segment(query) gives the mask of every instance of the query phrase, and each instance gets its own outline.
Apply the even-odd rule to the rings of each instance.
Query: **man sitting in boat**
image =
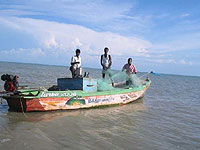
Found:
[[[81,51],[78,49],[76,49],[76,55],[75,56],[71,58],[71,65],[70,70],[72,74],[72,78],[77,78],[82,77],[82,72],[81,63],[81,59],[80,55]]]
[[[137,73],[137,69],[136,69],[135,65],[132,64],[132,58],[129,58],[128,61],[128,63],[123,66],[122,71],[126,71],[127,75],[128,75],[128,79],[126,81],[126,85],[128,85],[132,84],[131,76],[132,74],[136,74]]]

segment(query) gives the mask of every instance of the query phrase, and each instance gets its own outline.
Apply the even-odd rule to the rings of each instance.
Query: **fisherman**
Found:
[[[114,86],[113,79],[112,81],[111,75],[109,71],[110,67],[111,69],[112,62],[111,55],[108,54],[109,48],[105,47],[104,49],[104,53],[105,54],[101,55],[101,62],[100,62],[103,68],[102,71],[102,78],[104,79],[105,78],[105,74],[108,74],[111,80],[112,84],[112,86]]]
[[[137,72],[137,70],[134,64],[132,64],[132,58],[128,58],[128,63],[123,66],[122,71],[126,71],[127,75],[128,75],[128,79],[126,81],[126,85],[128,85],[132,84],[131,76],[132,74],[136,74]]]
[[[82,77],[82,73],[81,62],[80,52],[81,53],[80,49],[76,49],[76,55],[75,56],[71,58],[71,65],[70,70],[72,74],[72,78],[77,78]]]
[[[105,54],[101,55],[101,64],[103,68],[102,71],[102,78],[105,78],[105,73],[106,75],[107,70],[109,70],[112,64],[112,62],[111,55],[108,55],[108,52],[109,50],[106,46],[104,49],[104,53]]]

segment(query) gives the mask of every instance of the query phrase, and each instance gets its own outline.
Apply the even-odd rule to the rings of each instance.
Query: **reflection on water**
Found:
[[[16,112],[12,112],[8,111],[7,114],[3,114],[12,122],[13,120],[15,123],[18,122],[32,122],[36,123],[41,122],[49,122],[53,121],[57,119],[61,119],[67,117],[78,117],[82,116],[87,117],[93,117],[100,116],[105,117],[109,116],[111,117],[110,119],[118,116],[121,115],[129,114],[134,112],[137,113],[144,111],[147,109],[143,102],[143,97],[135,102],[126,105],[112,106],[104,107],[88,109],[70,110],[60,110],[56,111],[38,112],[31,112],[23,114],[23,113]]]
[[[71,110],[57,111],[45,112],[27,113],[26,112],[26,116],[23,121],[34,122],[39,122],[41,121],[48,122],[52,121],[56,119],[60,119],[63,117],[67,117],[71,116],[76,117],[83,116],[87,117],[104,116],[104,117],[108,116],[115,117],[121,114],[121,115],[130,113],[136,111],[143,110],[143,112],[146,108],[143,103],[142,99],[141,99],[136,102],[132,103],[131,103],[128,105],[123,105],[116,107],[113,106],[109,107],[97,108],[89,109]]]
[[[16,144],[16,147],[21,148],[25,144],[30,142],[29,140],[33,141],[37,141],[41,139],[45,140],[47,147],[51,149],[52,144],[55,149],[59,149],[63,146],[68,146],[69,148],[73,148],[77,147],[77,141],[81,150],[81,147],[86,144],[91,148],[96,145],[97,140],[101,140],[99,147],[105,146],[103,143],[107,142],[106,138],[110,138],[114,136],[120,137],[120,135],[134,133],[134,129],[133,131],[132,128],[138,128],[142,123],[142,118],[134,120],[130,118],[142,116],[147,109],[143,102],[143,99],[140,99],[139,101],[125,105],[118,106],[114,107],[109,107],[89,109],[85,109],[69,111],[62,111],[40,112],[27,113],[24,117],[22,113],[12,112],[7,112],[6,116],[1,116],[1,122],[5,123],[1,125],[1,137],[0,135],[1,143],[5,149],[11,147],[10,143]],[[26,148],[35,148],[38,146],[31,145],[33,146],[27,145]],[[76,142],[73,144],[65,143],[67,139],[72,142]],[[110,143],[106,147],[111,147],[115,146]],[[62,145],[57,145],[57,142],[61,144]],[[23,142],[19,140],[23,138]],[[14,142],[18,141],[19,143]],[[85,140],[88,139],[89,141]]]

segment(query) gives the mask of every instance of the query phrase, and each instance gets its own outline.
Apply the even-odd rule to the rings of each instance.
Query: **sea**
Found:
[[[200,150],[200,77],[164,74],[158,75],[149,74],[145,76],[151,79],[151,85],[143,97],[136,102],[125,105],[88,109],[42,112],[38,112],[22,113],[9,111],[8,105],[5,100],[1,100],[0,109],[0,150]],[[32,88],[47,87],[57,84],[57,78],[64,77],[71,77],[69,67],[33,64],[0,62],[0,75],[7,74],[18,75],[20,85],[28,86]],[[82,68],[86,71],[90,73],[90,77],[95,78],[101,78],[101,69]],[[4,82],[0,80],[0,91],[2,91]],[[147,73],[140,72],[136,75],[139,77]]]

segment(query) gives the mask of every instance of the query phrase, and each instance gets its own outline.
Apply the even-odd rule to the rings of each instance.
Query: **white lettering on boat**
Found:
[[[41,97],[58,97],[59,95],[59,93],[50,93],[42,92]]]
[[[41,95],[41,97],[72,97],[76,96],[76,93],[53,93],[55,92],[50,93],[42,92]]]
[[[107,102],[114,100],[115,99],[111,97],[109,98],[90,98],[88,99],[88,103],[94,103]]]
[[[59,93],[50,93],[42,92],[41,97],[55,97],[59,96]]]
[[[64,97],[72,97],[76,96],[76,93],[61,93],[61,96]]]

